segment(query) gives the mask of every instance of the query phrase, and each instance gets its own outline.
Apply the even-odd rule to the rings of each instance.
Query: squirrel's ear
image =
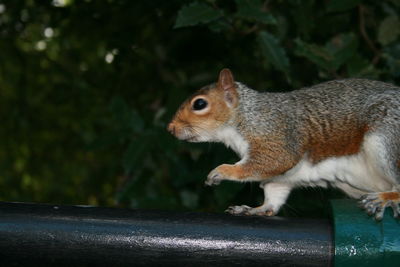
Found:
[[[219,87],[225,90],[231,89],[235,85],[234,82],[234,78],[232,73],[229,69],[225,68],[226,69],[222,69],[219,75],[218,84],[217,82],[218,87]]]
[[[222,89],[224,90],[224,97],[228,106],[232,107],[237,105],[237,95],[234,78],[231,71],[229,69],[225,68],[226,69],[221,70],[218,81],[217,86]]]

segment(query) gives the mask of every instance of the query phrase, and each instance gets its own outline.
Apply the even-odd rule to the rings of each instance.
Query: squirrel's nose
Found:
[[[167,129],[171,134],[175,135],[176,128],[174,124],[171,122],[170,124],[169,122]]]

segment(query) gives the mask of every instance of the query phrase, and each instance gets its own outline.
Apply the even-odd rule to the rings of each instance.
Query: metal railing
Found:
[[[139,266],[143,265],[150,266],[331,266],[334,251],[331,224],[328,220],[271,217],[273,218],[237,216],[221,214],[151,211],[75,206],[58,206],[41,204],[13,203],[1,202],[0,207],[0,266]]]

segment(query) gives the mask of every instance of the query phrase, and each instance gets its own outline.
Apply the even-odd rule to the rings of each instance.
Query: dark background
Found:
[[[262,201],[262,193],[257,184],[237,184],[226,182],[214,188],[204,187],[204,180],[209,171],[221,163],[235,162],[238,157],[219,144],[190,144],[176,140],[165,131],[166,125],[181,102],[198,88],[215,81],[221,68],[230,67],[237,79],[258,90],[280,91],[291,90],[331,79],[347,77],[365,77],[399,84],[400,78],[400,0],[383,1],[339,0],[269,0],[202,1],[154,0],[142,1],[116,0],[100,1],[56,0],[52,1],[10,0],[0,2],[0,200],[60,203],[178,210],[223,211],[229,204],[244,204],[255,205]],[[338,191],[313,188],[295,190],[280,215],[317,217],[326,215],[327,198],[344,197]]]

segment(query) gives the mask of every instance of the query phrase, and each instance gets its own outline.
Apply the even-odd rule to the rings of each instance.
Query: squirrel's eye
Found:
[[[196,110],[201,110],[207,107],[208,104],[207,101],[202,98],[198,98],[200,99],[195,100],[193,104],[193,109]]]

